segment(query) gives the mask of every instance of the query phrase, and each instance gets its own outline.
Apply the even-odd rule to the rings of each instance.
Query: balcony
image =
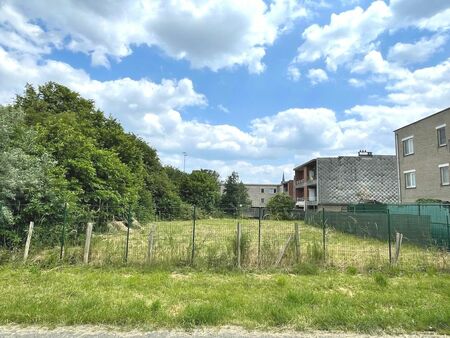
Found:
[[[315,177],[311,178],[308,178],[307,182],[306,183],[307,186],[312,185],[318,184],[317,183],[317,178]]]
[[[300,180],[295,180],[295,186],[296,188],[300,187],[304,187],[305,185],[305,180],[303,179],[298,179]]]
[[[304,207],[305,205],[305,199],[302,197],[297,197],[296,200],[296,206],[299,207]]]

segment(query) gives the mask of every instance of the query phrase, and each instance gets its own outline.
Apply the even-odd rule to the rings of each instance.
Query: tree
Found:
[[[221,200],[221,207],[226,210],[234,210],[238,208],[251,206],[251,201],[249,198],[247,189],[243,183],[239,180],[239,176],[237,172],[232,172],[225,182],[224,187],[224,191]]]
[[[295,203],[289,195],[282,193],[284,194],[278,194],[271,198],[267,204],[267,207],[271,216],[277,219],[287,219],[289,218],[294,207]]]
[[[212,170],[201,169],[192,171],[192,173],[183,178],[180,185],[180,193],[183,200],[188,203],[199,207],[207,212],[212,212],[217,206],[220,199],[220,189],[219,174]]]
[[[16,245],[22,242],[25,236],[25,228],[30,221],[39,221],[45,223],[45,227],[38,227],[34,235],[39,237],[39,242],[51,243],[55,239],[56,228],[61,222],[60,216],[65,202],[73,202],[76,196],[69,191],[67,182],[64,178],[64,172],[56,166],[56,162],[37,141],[37,133],[25,125],[23,112],[11,107],[0,107],[0,239],[0,243],[8,247]],[[39,233],[39,229],[45,229],[45,235]]]

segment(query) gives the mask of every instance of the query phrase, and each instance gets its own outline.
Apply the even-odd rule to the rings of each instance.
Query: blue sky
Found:
[[[68,1],[0,1],[0,104],[8,104],[27,82],[38,85],[50,80],[59,82],[96,101],[99,108],[121,121],[127,130],[140,136],[157,149],[163,163],[182,168],[183,152],[188,152],[186,170],[205,168],[216,169],[223,178],[235,169],[247,183],[279,182],[283,172],[291,178],[293,167],[314,157],[356,154],[359,149],[367,149],[379,154],[394,154],[393,129],[450,106],[450,55],[449,32],[450,2],[446,0],[338,1],[284,0],[264,1],[260,0],[144,1],[96,2]]]

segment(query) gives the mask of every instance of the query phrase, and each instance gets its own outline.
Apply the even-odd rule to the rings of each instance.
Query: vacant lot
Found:
[[[299,263],[326,266],[343,271],[351,267],[360,271],[383,267],[389,262],[389,242],[366,237],[360,237],[343,233],[331,228],[326,228],[325,237],[322,228],[307,225],[302,222],[263,220],[260,227],[257,219],[202,219],[195,222],[195,247],[192,251],[193,235],[193,221],[168,221],[149,224],[141,228],[133,228],[130,233],[128,253],[128,264],[136,266],[162,266],[167,267],[194,266],[198,268],[229,270],[237,266],[237,222],[241,227],[241,267],[251,271],[277,268],[286,270],[290,269]],[[433,247],[425,248],[411,245],[406,237],[402,245],[398,264],[402,269],[421,271],[432,268],[448,272],[450,253]],[[100,266],[117,266],[124,262],[126,242],[126,231],[120,231],[104,234],[94,234],[90,258],[91,265]],[[52,264],[59,262],[59,248],[42,250],[32,244],[31,261]],[[83,254],[83,241],[75,245],[67,240],[65,261],[71,264],[81,262]],[[392,255],[396,254],[392,243]],[[21,257],[20,251],[17,257]]]
[[[281,328],[293,330],[340,330],[362,332],[392,332],[435,331],[450,334],[450,275],[432,272],[408,274],[392,271],[358,274],[353,271],[347,273],[298,268],[297,274],[269,274],[196,272],[190,269],[170,271],[130,268],[59,267],[48,269],[33,267],[3,266],[0,271],[0,324],[31,324],[52,326],[69,325],[100,324],[142,329],[228,325],[236,325],[251,329]]]

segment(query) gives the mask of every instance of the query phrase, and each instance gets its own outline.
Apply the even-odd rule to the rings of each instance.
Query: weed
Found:
[[[346,270],[347,274],[352,275],[356,275],[358,271],[356,267],[352,266],[350,266],[346,268]]]
[[[280,287],[282,287],[286,286],[287,282],[287,278],[284,276],[278,276],[276,279],[276,285]]]
[[[181,321],[184,327],[189,327],[205,325],[218,325],[224,314],[223,308],[209,304],[189,304],[182,313],[181,317]]]
[[[155,316],[160,312],[162,305],[161,307],[161,302],[158,300],[154,300],[156,301],[153,301],[150,307],[150,309],[153,315]]]
[[[314,263],[322,262],[324,259],[324,254],[323,247],[315,241],[312,244],[308,243],[307,248],[307,255],[310,261]]]
[[[306,262],[304,263],[298,264],[295,266],[294,267],[292,271],[296,274],[303,275],[317,275],[319,272],[319,268],[317,264],[315,264]]]
[[[375,283],[381,287],[387,287],[388,283],[388,281],[386,277],[381,273],[377,272],[378,273],[375,273],[373,277],[375,282]]]

